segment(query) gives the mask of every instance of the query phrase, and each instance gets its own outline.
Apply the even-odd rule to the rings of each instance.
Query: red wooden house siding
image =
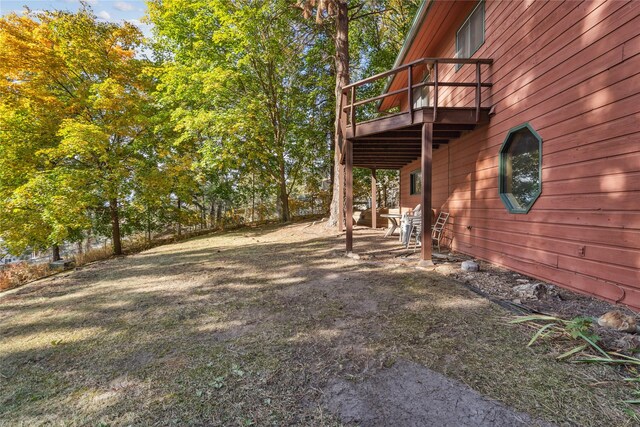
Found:
[[[483,104],[496,107],[489,124],[435,149],[433,155],[433,209],[450,211],[453,219],[448,231],[453,249],[562,286],[640,308],[640,1],[591,1],[587,2],[499,1],[487,0],[485,4],[485,42],[472,57],[493,58],[493,64],[486,72],[494,87],[485,90]],[[542,136],[542,194],[528,214],[509,214],[498,194],[498,152],[510,128],[527,122]],[[403,62],[422,57],[454,57],[455,33],[466,16],[461,16],[439,36],[439,46],[411,54]],[[404,210],[420,203],[419,196],[409,196],[409,174],[421,165],[418,160],[401,169],[401,205]],[[441,90],[438,105],[473,106],[472,92]],[[471,67],[455,72],[452,66],[442,66],[440,71],[453,81],[475,72]]]

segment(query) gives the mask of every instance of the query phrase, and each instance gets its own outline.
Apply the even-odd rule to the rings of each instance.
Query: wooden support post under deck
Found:
[[[372,226],[371,224],[372,229],[377,229],[377,192],[376,181],[377,183],[376,174],[376,170],[374,167],[371,171],[371,204]]]
[[[353,148],[351,140],[346,140],[344,145],[345,153],[346,192],[346,249],[348,255],[353,251]]]
[[[338,176],[333,178],[338,180],[338,189],[339,193],[338,198],[338,228],[339,232],[344,231],[344,167],[340,162],[342,158],[347,131],[347,115],[343,108],[347,102],[347,94],[343,91],[341,96],[340,109],[341,120],[340,121],[340,134],[336,139],[336,145],[337,155],[335,158],[338,163]]]
[[[398,169],[398,196],[399,194],[398,201],[398,209],[399,209],[398,213],[401,214],[402,214],[402,206],[401,199],[400,195],[402,194],[402,174],[401,169]]]
[[[433,123],[424,123],[422,127],[422,146],[421,169],[422,173],[421,192],[422,197],[421,206],[422,222],[421,240],[422,244],[421,249],[421,265],[433,265],[432,258],[432,240],[431,236],[432,210],[432,154],[433,132]]]
[[[345,216],[344,211],[345,206],[344,205],[344,190],[345,192],[344,183],[345,176],[344,171],[345,167],[341,164],[339,164],[338,169],[338,175],[337,179],[339,180],[338,191],[339,191],[338,200],[338,228],[339,232],[344,231],[344,225],[345,221],[344,220]],[[343,150],[345,144],[343,142]]]

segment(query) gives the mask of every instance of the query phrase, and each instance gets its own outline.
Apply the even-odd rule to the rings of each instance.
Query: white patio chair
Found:
[[[448,212],[440,212],[434,224],[431,228],[432,245],[436,246],[439,253],[441,250],[440,242],[443,235],[446,224],[450,215]],[[417,248],[419,242],[421,244],[422,227],[421,216],[409,216],[407,220],[411,226],[409,230],[407,238],[404,240],[405,246],[408,250],[412,234],[414,237],[414,252]]]

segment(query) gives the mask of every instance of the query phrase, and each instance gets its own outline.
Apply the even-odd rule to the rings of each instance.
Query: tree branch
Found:
[[[360,15],[355,14],[350,17],[350,20],[356,20],[369,16],[379,14],[383,14],[393,9],[385,8],[385,9],[373,11],[372,12],[364,13]]]

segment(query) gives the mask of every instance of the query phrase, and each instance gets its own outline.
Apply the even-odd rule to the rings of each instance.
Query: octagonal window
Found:
[[[524,124],[510,130],[500,150],[499,162],[500,166],[499,179],[499,193],[504,204],[511,213],[527,213],[531,208],[541,192],[542,139],[529,124]]]

